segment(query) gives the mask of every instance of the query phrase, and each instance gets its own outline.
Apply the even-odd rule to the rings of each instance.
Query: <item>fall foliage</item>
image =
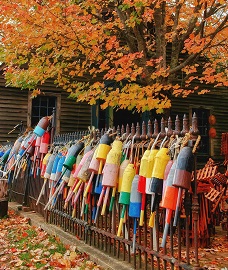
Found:
[[[0,0],[1,61],[5,63],[5,73],[7,84],[24,89],[35,90],[34,95],[39,94],[37,84],[43,84],[47,79],[52,78],[57,86],[61,87],[78,101],[85,101],[92,105],[99,99],[104,101],[103,108],[109,106],[143,111],[155,109],[159,112],[171,106],[171,97],[179,95],[185,97],[194,92],[202,94],[209,90],[204,85],[228,86],[227,50],[228,26],[227,0],[170,0],[166,1],[158,0],[84,0],[48,0]]]
[[[29,225],[29,219],[24,217],[24,218],[15,214],[14,211],[10,210],[7,217],[0,219],[0,269],[67,269],[85,269],[102,270],[101,266],[98,265],[90,260],[88,254],[79,252],[75,246],[69,245],[64,245],[60,240],[58,236],[50,235],[39,227]]]

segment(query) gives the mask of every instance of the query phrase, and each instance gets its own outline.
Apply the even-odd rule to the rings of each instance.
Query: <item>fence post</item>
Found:
[[[51,129],[50,144],[52,144],[54,139],[56,126],[56,109],[54,106],[53,109],[52,116],[53,116],[51,120]]]
[[[195,258],[194,269],[200,269],[200,267],[198,255],[198,231],[199,211],[200,207],[199,206],[197,191],[197,175],[196,171],[197,167],[197,157],[195,153],[194,154],[194,182],[193,191],[192,210],[192,214],[194,227],[193,231],[194,235],[194,242]],[[196,142],[197,137],[199,134],[197,119],[195,112],[192,117],[192,127],[190,131],[191,134],[193,138],[193,141]]]

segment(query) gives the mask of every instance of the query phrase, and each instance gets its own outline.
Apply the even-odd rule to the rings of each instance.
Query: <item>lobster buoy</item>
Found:
[[[83,190],[83,187],[86,188],[87,183],[89,180],[92,173],[92,172],[89,168],[89,166],[93,157],[94,153],[94,151],[91,147],[91,149],[84,153],[84,155],[81,160],[76,170],[74,175],[75,175],[78,181],[73,191],[73,192],[77,194],[74,197],[73,202],[74,206],[76,205],[76,203],[79,197]],[[83,195],[82,207],[81,211],[82,215],[84,211],[85,202],[85,198]],[[74,207],[74,209],[77,208],[75,207]],[[77,170],[78,172],[78,173],[76,172]]]
[[[74,178],[74,174],[76,170],[76,167],[79,165],[80,161],[79,161],[79,163],[78,163],[78,160],[80,160],[81,159],[81,157],[79,157],[79,156],[81,156],[81,155],[78,155],[78,157],[76,158],[76,161],[75,164],[74,163],[72,168],[71,175],[70,175],[70,178],[68,182],[68,187],[71,187],[74,186],[75,183],[76,182],[76,179]],[[79,159],[78,158],[79,157]]]
[[[177,161],[176,168],[173,180],[173,186],[179,188],[178,192],[178,196],[176,206],[174,221],[173,225],[176,226],[177,222],[177,218],[179,213],[181,199],[182,195],[182,191],[183,189],[188,190],[190,189],[194,160],[194,156],[192,152],[192,148],[188,146],[184,146],[181,150],[177,158]]]
[[[120,165],[119,172],[118,181],[117,179],[118,188],[118,192],[122,191],[121,190],[123,178],[123,175],[126,168],[130,162],[129,159],[125,159]]]
[[[217,130],[213,127],[212,126],[209,130],[209,137],[211,138],[215,138],[217,134],[216,131]]]
[[[143,226],[144,218],[144,212],[146,200],[146,180],[148,161],[150,153],[150,150],[147,149],[144,153],[141,159],[139,171],[139,175],[138,188],[137,186],[138,192],[140,192],[142,194],[142,198],[141,209],[139,225],[142,226]]]
[[[46,132],[42,135],[41,139],[40,148],[40,153],[45,154],[48,152],[48,148],[50,143],[50,133],[48,131],[44,131]]]
[[[33,170],[34,178],[36,177],[36,173],[39,171],[40,161],[41,154],[39,150],[40,150],[41,138],[42,137],[36,137],[35,144],[35,146],[33,158]]]
[[[45,156],[44,163],[46,163],[45,167],[45,171],[44,174],[42,170],[41,171],[41,175],[43,174],[44,180],[40,193],[36,202],[36,205],[38,205],[42,195],[44,194],[45,187],[48,179],[49,179],[51,175],[52,169],[56,156],[56,154],[50,154]]]
[[[169,160],[170,160],[170,158],[168,154],[168,149],[166,148],[161,148],[155,157],[155,162],[152,174],[152,178],[151,185],[150,189],[152,193],[162,194],[163,183],[165,170]]]
[[[20,160],[26,152],[28,145],[28,140],[30,136],[29,133],[23,140],[21,144],[21,146],[18,152],[17,159]]]
[[[169,225],[171,221],[172,213],[172,211],[176,209],[176,206],[178,194],[178,188],[173,186],[173,181],[176,168],[176,164],[177,164],[176,160],[174,161],[173,161],[167,177],[164,183],[166,183],[165,186],[162,199],[160,206],[163,208],[167,208],[166,209],[165,226],[162,240],[161,247],[164,247],[166,242],[166,240],[168,233]]]
[[[210,125],[215,125],[216,121],[216,117],[215,116],[211,114],[208,119]]]
[[[94,150],[92,148],[91,150],[85,153],[80,163],[79,169],[80,168],[78,173],[77,176],[78,179],[84,182],[87,182],[89,179],[92,172],[91,171],[89,167],[92,160],[94,154]]]
[[[63,170],[61,176],[63,176],[66,171],[67,170],[72,171],[73,165],[75,164],[77,156],[82,150],[84,147],[84,143],[82,142],[80,142],[76,144],[71,146],[68,150],[67,153],[65,160],[63,164],[64,169]],[[56,185],[58,185],[60,181],[61,177],[60,177],[59,181],[58,179]]]
[[[115,140],[112,145],[112,147],[110,151],[109,151],[107,155],[105,165],[104,163],[102,182],[102,189],[97,205],[97,210],[95,220],[96,222],[96,219],[101,202],[102,199],[104,195],[105,194],[101,215],[104,215],[110,190],[111,187],[116,188],[121,157],[122,151],[122,142],[118,140]]]
[[[55,181],[56,179],[56,173],[58,164],[62,156],[61,152],[60,154],[56,154],[55,157],[52,168],[50,177],[49,178],[51,181]]]
[[[34,130],[35,131],[33,131],[35,135],[36,133],[36,136],[41,137],[45,132],[50,123],[50,117],[46,116],[42,118],[41,118]]]
[[[107,155],[106,162],[103,169],[102,186],[103,186],[101,194],[98,202],[98,204],[103,194],[105,193],[105,194],[101,215],[104,215],[110,190],[110,188],[113,188],[113,194],[115,191],[117,186],[117,182],[119,171],[120,163],[122,152],[122,147],[123,145],[121,141],[117,140],[115,140],[112,145],[111,149]]]
[[[113,187],[112,192],[109,208],[110,213],[112,211],[115,199],[116,190],[118,189],[118,192],[122,191],[121,190],[121,188],[123,176],[124,171],[128,165],[130,161],[128,159],[124,159],[120,165],[119,168],[118,176],[116,184],[116,187]]]
[[[9,157],[11,150],[11,148],[10,148],[8,149],[4,152],[4,153],[1,158],[1,163],[4,165]]]
[[[98,147],[96,158],[97,159],[99,160],[99,168],[96,182],[95,189],[95,193],[96,193],[100,194],[102,189],[101,181],[100,176],[101,176],[103,167],[107,157],[108,152],[111,150],[111,145],[110,147],[111,141],[111,139],[108,134],[104,134],[101,138]]]
[[[44,176],[48,162],[51,155],[52,154],[48,152],[44,157],[42,161],[41,172],[40,176],[43,178],[44,178]]]
[[[13,154],[17,154],[20,148],[21,144],[23,140],[23,136],[20,136],[15,142],[12,149]]]
[[[30,155],[28,156],[32,156],[34,155],[35,147],[35,143],[36,141],[34,133],[33,136],[32,134],[28,140],[26,147],[27,149],[27,153]]]
[[[159,149],[151,149],[150,152],[148,159],[148,163],[146,177],[146,194],[152,194],[151,190],[150,192],[151,180],[152,175],[155,159],[157,152],[158,154]]]
[[[54,162],[56,158],[56,154],[54,152],[52,155],[51,153],[50,159],[49,157],[48,163],[46,167],[46,172],[45,170],[44,178],[45,178],[49,179],[51,175],[53,164],[54,166]]]
[[[99,169],[99,161],[100,160],[96,159],[98,148],[96,148],[92,157],[91,161],[89,165],[89,169],[91,172],[90,178],[89,179],[87,185],[83,194],[83,197],[86,197],[90,189],[91,185],[94,175],[95,174],[97,174]]]
[[[62,174],[63,166],[63,165],[65,161],[66,157],[64,154],[62,154],[60,159],[57,165],[56,171],[55,174],[55,178],[54,180],[55,182],[58,181],[58,178],[59,180]]]
[[[121,233],[124,220],[125,210],[126,212],[126,206],[129,205],[130,201],[130,194],[131,190],[132,182],[136,173],[134,166],[134,164],[129,163],[124,171],[123,176],[120,194],[119,199],[119,204],[122,204],[123,206],[121,213],[119,226],[118,229],[117,236],[120,236]]]
[[[155,202],[157,202],[157,197],[162,194],[164,176],[165,174],[166,167],[170,158],[168,154],[168,149],[164,147],[162,147],[157,153],[155,157],[154,165],[152,173],[150,190],[151,192],[151,214],[149,222],[149,226],[152,227],[154,226],[154,217],[155,213],[154,208]]]
[[[132,248],[134,253],[135,251],[136,234],[137,226],[137,218],[140,218],[141,207],[142,195],[137,189],[138,189],[139,179],[139,175],[135,175],[133,180],[132,183],[131,191],[130,196],[129,212],[129,216],[133,218],[134,219],[133,238],[133,246]]]
[[[79,181],[78,182],[73,191],[76,195],[73,201],[75,205],[78,199],[80,194],[81,194],[84,183],[88,181],[90,177],[91,173],[90,169],[89,171],[89,166],[93,156],[94,152],[93,150],[88,151],[90,152],[85,153],[78,167],[79,170],[77,176],[76,176]]]

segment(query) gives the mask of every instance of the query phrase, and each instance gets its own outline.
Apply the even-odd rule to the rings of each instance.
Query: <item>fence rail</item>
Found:
[[[64,230],[74,235],[89,245],[93,246],[118,259],[129,262],[136,269],[177,269],[195,269],[200,268],[200,264],[198,256],[198,250],[199,242],[198,235],[199,213],[199,198],[197,193],[196,170],[197,160],[195,152],[194,155],[191,188],[183,193],[183,202],[181,205],[181,213],[177,221],[176,227],[172,225],[174,217],[172,217],[169,228],[165,245],[161,248],[161,243],[166,222],[166,209],[160,207],[161,195],[155,198],[159,201],[154,205],[155,221],[155,226],[151,227],[149,223],[151,216],[151,207],[154,198],[149,194],[145,194],[145,213],[143,219],[143,224],[139,225],[139,218],[135,218],[129,217],[129,205],[126,206],[126,211],[124,217],[122,214],[123,206],[119,203],[120,192],[116,192],[114,205],[111,210],[107,207],[102,215],[99,213],[95,221],[94,212],[94,207],[97,207],[100,194],[95,192],[94,186],[96,183],[97,174],[94,175],[93,182],[93,187],[86,200],[82,192],[78,194],[78,199],[74,200],[76,193],[66,205],[66,198],[72,188],[67,181],[56,198],[52,206],[44,210],[50,196],[51,181],[46,184],[45,191],[38,204],[36,203],[45,179],[38,174],[31,173],[34,161],[28,162],[26,170],[20,170],[16,178],[14,173],[11,194],[11,199],[28,206],[45,216],[47,222],[59,226]],[[166,137],[170,140],[172,138],[184,138],[190,133],[187,144],[193,149],[198,141],[199,132],[197,126],[197,116],[193,115],[190,125],[186,116],[184,115],[182,121],[177,115],[174,121],[170,120],[172,119],[150,122],[134,126],[134,124],[100,131],[96,130],[59,135],[55,136],[53,142],[53,148],[66,145],[70,142],[71,145],[78,141],[84,137],[89,136],[94,146],[98,144],[101,137],[107,133],[114,139],[118,137],[125,142],[130,139],[135,159],[139,164],[144,153],[159,135],[159,148]],[[111,192],[106,203],[111,204]],[[120,222],[123,222],[122,230],[118,232]],[[194,260],[191,258],[194,253]]]

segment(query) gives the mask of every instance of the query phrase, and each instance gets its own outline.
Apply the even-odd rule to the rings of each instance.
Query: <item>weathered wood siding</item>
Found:
[[[60,95],[59,103],[57,103],[57,108],[55,109],[60,111],[57,114],[58,119],[60,124],[59,133],[68,133],[77,131],[82,130],[86,130],[91,124],[91,118],[92,120],[91,111],[92,111],[91,106],[86,103],[78,102],[71,98],[69,98],[69,93],[60,89],[55,86],[52,80],[50,80],[45,83],[46,84],[39,87],[39,88],[47,94],[49,93],[53,93],[59,95]]]
[[[8,134],[13,128],[22,121],[25,127],[27,127],[30,115],[31,103],[29,106],[29,92],[26,90],[21,90],[16,88],[10,87],[5,87],[5,81],[3,75],[0,75],[0,122],[1,120],[0,129],[0,144],[6,143],[8,141],[14,142],[18,135],[19,129],[16,130],[10,134]],[[62,90],[57,88],[51,81],[43,85],[39,88],[48,95],[49,94],[56,95],[58,98],[57,106],[56,110],[58,119],[57,118],[58,126],[58,133],[67,133],[74,132],[80,130],[86,130],[91,124],[91,106],[85,103],[77,103],[75,100],[68,98],[69,94]]]
[[[75,100],[68,98],[68,94],[66,92],[62,92],[61,97],[61,101],[60,126],[60,133],[65,133],[72,132],[80,130],[86,130],[89,128],[87,127],[91,125],[91,106],[85,103],[77,103]]]
[[[221,134],[228,131],[228,88],[218,89],[214,88],[208,93],[203,95],[199,95],[195,94],[191,95],[186,98],[174,98],[172,102],[171,114],[174,115],[178,114],[182,120],[183,115],[186,114],[191,117],[191,108],[196,107],[200,107],[210,110],[211,114],[215,115],[216,119],[216,123],[213,127],[217,130],[217,135],[215,139],[210,139],[211,149],[211,157],[215,159],[220,160],[224,158],[221,154]]]
[[[0,144],[4,144],[9,141],[14,142],[18,135],[19,129],[16,130],[9,134],[8,133],[18,124],[22,121],[26,126],[27,121],[28,99],[28,95],[27,91],[22,91],[18,89],[8,87],[6,88],[3,80],[0,77]]]

